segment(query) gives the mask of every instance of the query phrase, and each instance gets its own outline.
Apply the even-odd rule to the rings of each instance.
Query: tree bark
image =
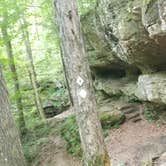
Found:
[[[15,64],[15,62],[12,49],[11,41],[7,31],[7,28],[2,28],[2,32],[4,43],[6,47],[7,56],[8,56],[9,65],[12,75],[14,83],[15,98],[16,100],[17,109],[19,113],[19,129],[21,134],[25,134],[26,130],[25,120],[24,118],[23,107],[21,94],[19,82],[18,76]]]
[[[27,57],[28,63],[29,61],[28,68],[31,79],[32,86],[34,91],[36,103],[35,101],[36,105],[37,103],[37,108],[40,114],[41,118],[45,121],[46,118],[45,117],[44,111],[41,99],[39,95],[38,86],[37,78],[34,65],[32,53],[31,44],[29,38],[29,33],[27,29],[27,24],[25,18],[22,19],[23,33],[23,37],[26,49]]]
[[[83,40],[81,32],[80,23],[79,17],[76,8],[75,0],[70,0],[70,2],[67,0],[56,0],[54,1],[57,18],[61,40],[62,55],[63,57],[66,70],[67,74],[66,74],[69,84],[69,89],[71,92],[72,96],[77,119],[77,124],[78,124],[81,141],[84,154],[84,161],[83,165],[88,166],[109,166],[110,164],[109,158],[104,142],[104,138],[103,138],[101,126],[96,109],[96,102],[93,88],[91,75],[89,66],[87,60]]]
[[[14,121],[11,114],[10,109],[8,97],[8,93],[6,89],[4,81],[2,77],[1,68],[0,71],[0,165],[3,166],[25,166],[25,162],[23,154],[21,148],[21,146],[18,133],[15,126]]]

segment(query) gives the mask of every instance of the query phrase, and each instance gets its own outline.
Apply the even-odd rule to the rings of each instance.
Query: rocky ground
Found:
[[[158,124],[151,122],[144,121],[140,121],[136,123],[128,122],[124,123],[119,129],[110,130],[109,135],[106,139],[106,143],[111,156],[113,165],[124,164],[128,166],[141,166],[146,164],[144,163],[149,163],[149,165],[147,166],[151,166],[150,163],[152,163],[154,159],[158,158],[160,155],[166,151],[166,126],[158,126]],[[157,164],[157,161],[155,161],[157,166],[160,166],[160,164]],[[166,165],[166,161],[165,159],[165,163],[161,163]]]
[[[38,155],[37,160],[36,158],[37,163],[33,163],[32,166],[79,166],[81,165],[79,160],[78,159],[71,156],[67,153],[65,147],[65,142],[59,137],[61,136],[55,135],[51,135],[53,136],[49,136],[49,138],[47,140],[47,144],[44,145],[41,149],[39,154]]]
[[[101,110],[116,109],[114,108],[121,110],[125,114],[126,118],[125,123],[121,125],[119,129],[113,129],[109,130],[108,135],[105,140],[109,152],[111,157],[111,161],[114,166],[166,166],[166,154],[165,156],[166,148],[166,126],[160,122],[150,122],[142,118],[142,114],[138,110],[142,107],[138,104],[127,104],[123,102],[119,103],[113,102],[112,104],[110,103],[107,107],[105,104],[100,107]],[[66,152],[65,147],[65,143],[60,136],[56,133],[52,133],[49,137],[46,144],[42,147],[39,154],[37,158],[38,164],[34,163],[35,166],[79,166],[81,165],[79,160],[71,156]],[[71,109],[49,120],[56,128],[56,124],[55,122],[60,121],[65,118],[74,113]]]

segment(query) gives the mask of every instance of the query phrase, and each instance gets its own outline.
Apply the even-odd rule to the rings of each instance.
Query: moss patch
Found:
[[[104,130],[109,129],[115,127],[115,128],[119,127],[119,125],[123,123],[125,118],[125,116],[119,111],[113,111],[109,112],[111,111],[105,111],[107,112],[103,112],[99,113],[99,115],[102,127]]]

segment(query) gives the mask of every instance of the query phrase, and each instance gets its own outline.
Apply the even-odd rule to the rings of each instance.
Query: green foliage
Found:
[[[54,82],[46,80],[44,80],[40,82],[40,94],[42,98],[45,102],[44,101],[43,105],[47,105],[48,102],[52,102],[50,103],[58,110],[60,111],[58,112],[65,110],[65,108],[69,106],[69,99],[68,92],[64,84],[64,80],[63,82],[59,81]]]
[[[92,10],[96,5],[96,0],[77,0],[79,14],[81,15],[85,15],[88,11]]]
[[[127,96],[129,97],[127,99],[129,103],[140,103],[142,102],[138,99],[139,98],[134,95],[131,96]]]
[[[150,106],[146,106],[144,113],[144,116],[146,120],[153,121],[158,120],[159,116],[158,118],[158,114],[154,107]]]
[[[153,161],[150,161],[144,162],[145,161],[141,162],[141,166],[153,166],[153,164],[154,166]]]
[[[148,5],[154,1],[157,1],[155,0],[143,0],[143,5]]]
[[[61,124],[60,128],[60,132],[63,139],[64,138],[67,142],[67,150],[70,154],[81,157],[82,156],[81,143],[80,139],[79,134],[78,128],[76,124],[76,119],[74,115],[73,115],[69,117]]]
[[[68,105],[69,107],[69,100],[68,93],[66,88],[61,88],[57,90],[52,96],[54,98],[56,98],[56,100],[54,100],[55,107],[60,110],[62,110],[66,108]]]
[[[51,129],[48,125],[38,120],[30,122],[32,123],[32,129],[31,127],[28,131],[26,135],[25,135],[21,138],[24,154],[28,165],[36,158],[39,152],[40,148],[42,145],[47,143],[47,141],[46,136],[47,138],[49,134],[51,130]]]
[[[3,38],[0,38],[0,62],[3,66],[4,73],[10,95],[11,102],[12,106],[12,111],[18,127],[19,113],[16,108],[16,100],[20,94],[14,94],[14,83],[12,79],[12,75],[9,69],[8,64],[8,60],[6,52],[5,41],[10,39],[12,45],[16,68],[18,74],[24,112],[26,126],[28,130],[26,134],[21,138],[25,155],[28,163],[35,159],[42,143],[41,139],[47,137],[51,130],[48,125],[43,124],[39,119],[39,115],[35,106],[33,90],[31,84],[27,67],[26,52],[24,43],[24,39],[22,33],[25,27],[29,32],[29,37],[32,49],[32,55],[34,59],[34,64],[36,72],[39,85],[43,82],[50,80],[52,81],[56,80],[62,83],[63,87],[58,89],[52,88],[47,88],[42,92],[40,94],[43,100],[49,99],[53,100],[53,102],[56,108],[60,109],[68,104],[68,95],[66,90],[64,77],[63,68],[61,61],[59,45],[59,40],[55,18],[54,8],[51,0],[32,1],[28,0],[18,0],[14,1],[10,0],[0,0],[1,4],[0,9],[0,29],[4,28],[8,30],[8,35]],[[96,0],[78,0],[78,7],[80,15],[82,15],[95,6]],[[79,141],[79,138],[77,138],[71,142],[72,146],[76,148],[72,153],[80,151],[80,146],[75,146],[74,143]],[[26,26],[20,26],[23,16],[27,22]],[[75,127],[69,129],[72,130],[74,135],[74,133],[79,130]]]
[[[118,128],[120,124],[121,124],[123,123],[125,118],[123,114],[115,113],[110,114],[110,112],[101,112],[99,115],[101,124],[103,129],[106,130],[112,128]]]
[[[116,166],[126,166],[126,164],[125,163],[121,163]]]

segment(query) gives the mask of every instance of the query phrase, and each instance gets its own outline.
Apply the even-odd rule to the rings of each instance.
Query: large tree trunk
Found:
[[[14,121],[12,118],[12,117],[11,113],[9,109],[10,109],[8,97],[8,93],[5,86],[4,81],[2,77],[1,68],[0,71],[0,166],[25,166],[24,156],[23,155],[21,148],[21,146],[18,133],[15,126]]]
[[[34,91],[36,103],[35,101],[36,105],[37,103],[37,108],[40,114],[41,118],[45,121],[45,116],[42,104],[41,99],[39,95],[38,89],[38,85],[37,78],[34,65],[32,53],[31,44],[29,38],[29,33],[27,29],[27,24],[25,18],[22,19],[23,23],[22,22],[23,26],[23,37],[26,49],[27,57],[28,62],[29,62],[28,66],[29,68],[29,72],[31,79],[32,86]]]
[[[61,44],[63,55],[64,62],[67,74],[66,74],[69,84],[70,89],[72,96],[77,119],[82,146],[84,154],[84,166],[109,166],[110,164],[109,158],[104,142],[101,126],[96,110],[96,104],[94,92],[92,82],[90,71],[88,64],[84,47],[83,39],[81,34],[79,17],[76,9],[75,0],[70,0],[70,2],[67,0],[55,0],[55,5],[60,33],[61,40]]]
[[[4,43],[6,47],[7,56],[8,56],[9,65],[12,75],[14,83],[15,97],[16,101],[17,109],[19,113],[19,127],[21,134],[25,134],[26,130],[26,127],[24,117],[22,101],[22,97],[21,95],[19,81],[17,72],[15,64],[14,56],[13,55],[11,41],[6,28],[2,28],[2,33],[4,41]]]

